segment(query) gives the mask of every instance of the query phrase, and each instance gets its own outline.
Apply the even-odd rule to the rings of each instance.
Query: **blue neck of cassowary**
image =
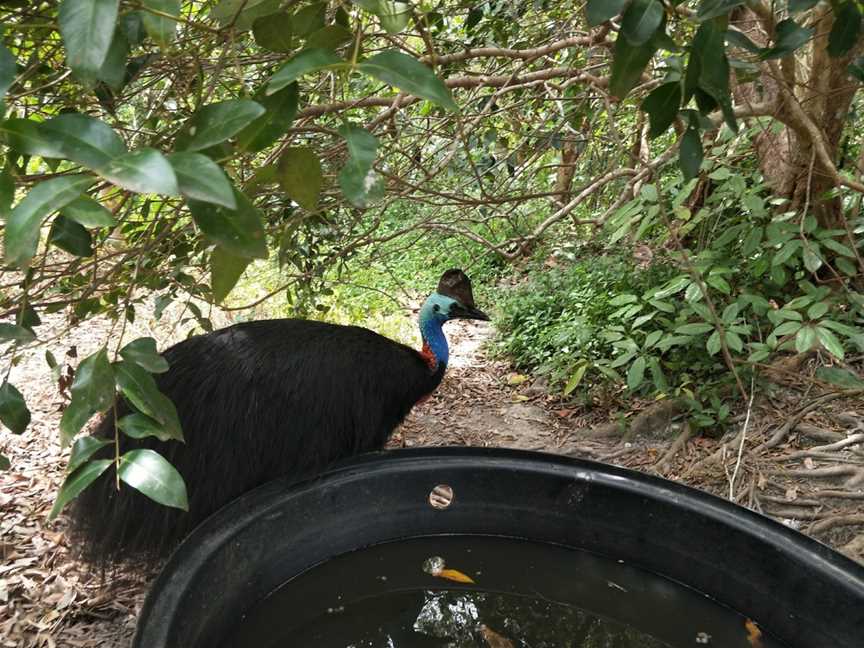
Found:
[[[437,363],[442,368],[446,367],[449,360],[449,348],[442,326],[443,322],[437,317],[430,315],[423,317],[424,313],[421,313],[420,326],[420,330],[423,341],[424,351],[428,350],[432,355]]]

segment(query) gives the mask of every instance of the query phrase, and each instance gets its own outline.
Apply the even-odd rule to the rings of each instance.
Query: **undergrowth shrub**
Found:
[[[496,325],[499,331],[497,349],[511,358],[518,367],[534,370],[549,377],[553,383],[565,383],[570,377],[576,364],[584,360],[597,361],[613,353],[613,343],[603,336],[619,307],[614,301],[619,294],[635,291],[641,292],[666,281],[675,273],[674,268],[656,265],[647,270],[638,270],[631,260],[617,256],[602,256],[575,262],[568,266],[556,268],[540,268],[531,273],[521,285],[503,292],[499,299]]]
[[[637,244],[651,250],[651,268],[641,271],[620,255],[579,261],[559,270],[534,270],[520,287],[507,294],[501,305],[499,348],[522,367],[546,374],[565,394],[601,381],[619,384],[633,394],[654,397],[682,397],[693,409],[692,424],[708,427],[722,422],[730,412],[725,400],[738,394],[729,363],[745,386],[777,352],[817,352],[824,361],[815,378],[842,387],[864,387],[853,367],[844,364],[848,351],[864,352],[864,295],[861,290],[864,217],[854,212],[861,206],[847,204],[848,229],[821,228],[813,215],[786,209],[786,200],[771,198],[756,173],[744,174],[706,161],[709,183],[701,186],[705,198],[687,206],[697,180],[685,184],[674,178],[666,182],[661,192],[656,185],[645,185],[638,197],[621,207],[607,223],[602,239],[608,249],[626,250]]]

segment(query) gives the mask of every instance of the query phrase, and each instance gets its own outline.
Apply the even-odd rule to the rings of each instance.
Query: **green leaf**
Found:
[[[784,244],[778,252],[776,252],[772,260],[772,265],[776,266],[784,263],[793,257],[802,247],[802,243],[800,239],[793,239]]]
[[[12,175],[5,166],[0,171],[0,221],[5,222],[10,216],[15,193],[15,181]]]
[[[583,363],[577,368],[568,381],[563,390],[563,395],[567,396],[575,390],[581,382],[585,374],[588,367],[588,363]]]
[[[823,265],[823,261],[817,251],[818,248],[812,242],[803,248],[803,258],[804,264],[808,271],[815,273]]]
[[[82,491],[99,477],[114,462],[110,459],[102,459],[88,462],[66,478],[58,493],[57,497],[49,515],[49,519],[53,520],[69,502],[79,495]]]
[[[856,79],[864,84],[864,56],[862,56],[857,58],[854,62],[850,63],[847,69],[847,72]]]
[[[791,302],[778,310],[773,312],[778,321],[782,320],[803,321],[802,315],[796,311],[791,309],[798,307],[804,307],[805,303],[797,306],[793,306],[793,302]],[[771,319],[771,315],[769,312],[769,319]],[[810,303],[808,299],[806,303]]]
[[[611,306],[619,306],[636,302],[638,299],[635,295],[631,294],[620,294],[608,301]]]
[[[236,138],[238,146],[245,150],[252,152],[260,151],[271,144],[288,130],[296,115],[298,104],[298,86],[296,82],[291,84],[274,94],[262,97],[259,102],[267,111],[238,133]]]
[[[0,116],[5,112],[5,96],[14,81],[17,74],[17,61],[14,55],[10,52],[6,46],[0,43]]]
[[[96,201],[86,196],[81,196],[60,209],[60,213],[67,218],[76,222],[85,227],[110,227],[115,225],[116,223],[110,211]]]
[[[660,26],[665,15],[663,4],[658,0],[632,0],[622,16],[621,31],[631,45],[637,46],[648,42]]]
[[[644,344],[644,348],[650,348],[656,344],[664,334],[664,331],[660,330],[656,330],[649,333],[646,337]]]
[[[272,14],[278,10],[281,3],[280,0],[221,0],[210,12],[210,16],[218,21],[221,27],[231,26],[235,31],[240,32],[246,31],[251,28],[255,20],[261,17]]]
[[[681,139],[679,151],[679,166],[684,177],[685,181],[694,178],[698,175],[703,159],[703,150],[701,138],[698,130],[692,128],[688,128]]]
[[[295,81],[305,74],[334,67],[340,67],[346,65],[345,61],[329,50],[318,48],[302,50],[278,70],[268,81],[266,93],[272,95]]]
[[[844,257],[837,257],[835,260],[835,264],[839,270],[850,277],[858,275],[858,270],[857,266],[848,259]]]
[[[701,0],[696,17],[699,22],[703,22],[719,16],[725,16],[734,8],[743,4],[745,0]]]
[[[844,360],[844,350],[842,345],[836,336],[829,330],[821,326],[817,326],[814,330],[819,341],[826,350],[840,360]]]
[[[653,319],[657,313],[653,312],[651,313],[645,314],[638,317],[633,321],[631,325],[631,329],[635,329],[647,322]]]
[[[14,434],[22,434],[31,421],[31,414],[20,391],[13,385],[6,381],[0,387],[0,422]]]
[[[137,449],[126,453],[121,457],[118,472],[120,479],[146,496],[160,504],[188,511],[188,504],[186,487],[182,477],[171,464],[155,451],[147,449]]]
[[[731,350],[740,353],[743,349],[743,342],[739,335],[730,331],[726,331],[726,340],[727,344]]]
[[[735,29],[729,28],[726,33],[726,41],[730,44],[751,53],[761,53],[762,49],[752,41],[743,33]]]
[[[813,30],[809,28],[805,28],[798,25],[793,19],[786,19],[781,21],[776,25],[775,32],[775,42],[773,46],[763,51],[760,57],[763,60],[767,60],[781,58],[790,54],[808,42],[812,36]]]
[[[640,356],[632,363],[627,373],[627,383],[628,387],[631,391],[635,391],[643,382],[646,365],[646,361],[644,357]]]
[[[650,124],[650,129],[649,133],[651,137],[656,137],[665,132],[674,121],[682,100],[682,91],[680,82],[673,82],[661,85],[650,93],[642,103],[642,110],[649,114]]]
[[[649,302],[654,308],[665,313],[675,313],[677,309],[676,310],[676,306],[671,303],[655,299],[648,300]]]
[[[717,275],[713,275],[706,278],[706,283],[713,288],[727,295],[731,294],[731,287],[727,281],[721,276]]]
[[[636,351],[630,351],[622,354],[615,358],[610,364],[610,368],[616,368],[628,363],[636,356]]]
[[[117,28],[106,58],[97,76],[98,80],[102,81],[113,90],[118,91],[124,86],[126,79],[127,65],[127,58],[129,51],[129,44],[122,30]]]
[[[96,78],[107,56],[113,37],[117,20],[119,0],[63,0],[59,7],[58,22],[65,47],[68,65],[78,76],[85,80],[92,80]]]
[[[682,275],[669,281],[659,290],[653,294],[653,299],[663,299],[684,290],[692,281],[690,277],[686,275]]]
[[[146,11],[146,9],[150,9],[179,18],[180,14],[180,0],[142,0],[142,4],[145,9],[142,13],[143,24],[148,34],[163,50],[174,40],[177,27],[177,20],[171,18]]]
[[[621,35],[616,39],[609,88],[610,92],[620,100],[625,98],[632,88],[639,82],[646,67],[656,51],[656,47],[651,40],[640,45],[632,45],[624,36]]]
[[[38,314],[34,308],[25,302],[16,314],[16,324],[29,330],[32,331],[33,327],[37,326],[41,324],[41,320]]]
[[[861,328],[858,328],[830,320],[823,320],[819,325],[824,327],[829,328],[848,337],[853,338],[861,334],[862,332]]]
[[[381,198],[383,194],[383,183],[372,167],[376,157],[378,141],[373,135],[361,127],[350,124],[346,124],[339,128],[339,133],[345,138],[349,152],[349,158],[339,175],[339,183],[344,195],[355,207],[364,208]]]
[[[823,381],[845,389],[860,389],[864,388],[864,381],[858,375],[851,371],[837,367],[819,367],[816,371],[816,377]]]
[[[143,414],[137,412],[125,416],[118,420],[117,425],[127,436],[138,439],[145,438],[152,436],[162,441],[169,441],[174,439],[173,435],[166,431],[165,427],[159,422]]]
[[[117,157],[96,172],[117,185],[134,192],[141,193],[151,193],[170,196],[176,196],[180,194],[177,178],[169,161],[157,150],[150,148],[143,148]]]
[[[753,254],[759,247],[764,236],[764,228],[760,227],[755,227],[750,233],[744,241],[742,245],[742,253],[747,256]]]
[[[32,331],[22,326],[5,322],[0,322],[0,341],[14,341],[23,344],[33,341],[36,337]]]
[[[308,211],[313,211],[317,208],[318,200],[323,181],[323,174],[320,162],[313,150],[307,147],[292,147],[285,150],[278,163],[278,177],[279,183],[288,196],[302,207]]]
[[[823,302],[817,302],[809,308],[807,313],[809,318],[812,320],[818,319],[824,316],[827,312],[829,307],[827,303]]]
[[[158,352],[155,339],[148,337],[143,337],[132,341],[119,350],[119,354],[125,360],[136,364],[150,373],[163,373],[169,370],[169,364],[162,355]]]
[[[456,110],[457,106],[453,100],[449,90],[439,78],[427,66],[410,56],[395,50],[386,50],[357,65],[358,69],[372,76],[385,83],[399,88],[403,91],[426,99],[448,110]]]
[[[62,157],[92,169],[98,169],[108,164],[113,159],[126,153],[126,146],[114,130],[100,120],[77,113],[71,113],[58,116],[39,125],[39,129],[45,138],[52,140],[58,148],[60,155],[51,157]]]
[[[182,136],[178,138],[177,147],[190,151],[202,150],[220,143],[235,135],[265,112],[265,108],[256,102],[242,99],[224,101],[207,105],[195,113],[188,121]]]
[[[232,210],[206,203],[190,200],[188,204],[194,220],[197,225],[211,241],[220,245],[233,254],[248,258],[267,258],[268,254],[262,216],[246,196],[235,190],[235,197],[238,206],[236,210]]]
[[[293,23],[291,15],[285,12],[278,12],[258,18],[253,23],[252,30],[255,41],[262,48],[275,52],[286,53],[293,50]]]
[[[53,222],[48,238],[48,242],[73,255],[81,257],[91,257],[94,253],[91,234],[78,223],[59,214]]]
[[[362,7],[366,10],[378,17],[382,27],[388,34],[393,35],[400,33],[408,24],[411,14],[410,6],[406,3],[402,2],[395,2],[391,0],[353,0],[353,3]]]
[[[685,94],[685,104],[691,92],[695,92],[698,106],[703,113],[710,112],[716,106],[721,107],[726,123],[733,132],[737,132],[738,128],[731,103],[729,82],[730,72],[729,63],[725,53],[726,26],[724,20],[719,18],[701,23],[693,41],[691,58],[685,80],[688,90]],[[691,123],[691,129],[695,125]]]
[[[344,44],[351,41],[353,37],[353,32],[345,27],[338,25],[328,25],[314,32],[307,37],[305,45],[309,48],[314,48],[335,49]]]
[[[707,323],[692,323],[679,326],[675,329],[675,332],[686,335],[699,335],[714,330],[714,325]]]
[[[37,250],[40,229],[44,218],[52,212],[60,209],[74,200],[94,181],[92,177],[76,175],[56,178],[44,181],[34,187],[12,211],[5,228],[5,262],[23,269],[27,267]]]
[[[796,13],[807,10],[815,6],[821,0],[788,0],[788,11],[791,13]]]
[[[304,37],[321,28],[324,26],[326,17],[326,3],[322,2],[318,2],[301,7],[295,14],[293,18],[296,36]]]
[[[854,252],[852,249],[836,240],[830,238],[826,238],[821,241],[821,243],[824,247],[828,248],[837,253],[850,258],[855,259],[856,257]]]
[[[798,330],[795,340],[795,348],[798,353],[803,353],[810,350],[815,345],[816,339],[816,333],[813,327],[805,326]]]
[[[28,119],[10,118],[0,124],[0,130],[3,134],[8,145],[14,150],[22,154],[40,156],[44,158],[64,158],[60,145],[51,134],[43,132],[41,128],[44,124],[34,120]]]
[[[740,312],[741,306],[737,303],[734,302],[725,307],[721,317],[724,324],[731,325],[738,316]]]
[[[104,348],[82,360],[78,367],[71,388],[71,402],[64,412],[60,422],[61,442],[64,447],[77,434],[88,420],[97,412],[105,411],[114,404],[115,395],[114,382],[114,372],[108,359],[107,352]]]
[[[103,438],[88,435],[77,439],[73,445],[66,470],[67,474],[71,474],[84,464],[97,452],[102,448],[114,443],[113,439]]]
[[[119,27],[130,45],[138,45],[142,44],[146,37],[146,33],[144,27],[142,13],[141,11],[130,11],[121,15],[119,21]]]
[[[716,355],[722,348],[720,335],[718,330],[715,330],[709,337],[706,343],[706,349],[710,355]]]
[[[752,353],[748,358],[748,362],[754,363],[758,363],[770,357],[772,351],[764,349],[762,349]]]
[[[160,392],[152,375],[138,365],[127,361],[122,361],[114,364],[117,385],[125,397],[136,409],[159,422],[165,426],[165,431],[172,439],[183,440],[182,432],[176,409],[172,401]]]
[[[221,303],[227,297],[238,281],[249,264],[250,259],[232,254],[219,246],[215,246],[210,258],[211,272],[211,284],[214,302]]]
[[[219,165],[203,154],[191,152],[179,152],[168,154],[167,158],[175,174],[180,192],[185,197],[226,207],[230,209],[235,209],[237,205],[232,186],[225,173]]]
[[[589,27],[595,27],[620,14],[627,4],[629,0],[588,0],[586,10],[587,19]]]
[[[780,337],[791,334],[796,333],[802,328],[802,323],[795,321],[787,321],[779,326],[773,331],[773,335]]]
[[[862,16],[855,0],[847,0],[835,9],[835,19],[829,37],[827,50],[830,57],[839,57],[845,55],[856,43],[860,37]]]

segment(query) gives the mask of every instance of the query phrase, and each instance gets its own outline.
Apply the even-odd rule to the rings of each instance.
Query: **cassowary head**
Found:
[[[450,269],[443,274],[439,282],[436,292],[428,297],[421,310],[420,320],[431,320],[442,323],[452,319],[471,319],[489,321],[489,317],[475,306],[470,278],[460,269]]]

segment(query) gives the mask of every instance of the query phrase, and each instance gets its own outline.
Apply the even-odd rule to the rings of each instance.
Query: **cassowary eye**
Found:
[[[440,309],[439,305],[435,305],[434,304],[433,309],[435,312],[439,312],[440,310]]]

